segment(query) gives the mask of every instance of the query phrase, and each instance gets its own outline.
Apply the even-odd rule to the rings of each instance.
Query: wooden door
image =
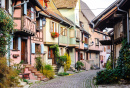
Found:
[[[26,42],[27,41],[23,40],[21,42],[21,61],[22,59],[25,63],[26,60],[25,55],[26,57]]]
[[[80,60],[83,60],[83,55],[84,54],[80,53]]]
[[[55,57],[53,50],[54,49],[50,49],[48,46],[48,59],[52,59],[52,64],[56,64]]]

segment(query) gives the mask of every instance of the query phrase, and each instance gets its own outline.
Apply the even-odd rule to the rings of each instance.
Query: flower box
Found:
[[[52,32],[51,35],[53,38],[59,37],[59,33],[55,32]]]
[[[15,58],[19,57],[19,54],[13,54],[13,58]]]

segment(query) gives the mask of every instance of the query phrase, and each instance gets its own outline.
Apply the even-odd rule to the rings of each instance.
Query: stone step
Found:
[[[32,71],[30,72],[35,74],[33,75],[37,77],[36,79],[38,80],[42,80],[46,78],[46,76],[45,76],[41,73],[39,72],[41,71],[37,71],[37,69],[30,65],[25,65],[25,68],[28,68],[29,71]]]

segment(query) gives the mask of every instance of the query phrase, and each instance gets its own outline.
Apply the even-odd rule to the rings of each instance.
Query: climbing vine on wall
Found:
[[[64,62],[66,62],[66,58],[68,57],[64,56],[60,56],[59,53],[59,46],[55,44],[55,45],[50,46],[50,48],[53,48],[54,49],[54,53],[56,58],[57,65],[64,65]]]
[[[12,18],[11,17],[4,9],[0,8],[0,56],[4,56],[6,54],[7,50],[6,45],[9,45],[10,43],[10,36],[11,38],[10,34],[14,29],[14,23]]]

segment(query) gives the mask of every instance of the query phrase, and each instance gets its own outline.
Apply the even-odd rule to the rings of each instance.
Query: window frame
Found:
[[[13,50],[18,50],[18,37],[13,37]]]
[[[41,45],[36,43],[35,44],[35,53],[41,53]]]
[[[97,38],[95,38],[95,45],[98,46],[99,46],[99,39]]]

